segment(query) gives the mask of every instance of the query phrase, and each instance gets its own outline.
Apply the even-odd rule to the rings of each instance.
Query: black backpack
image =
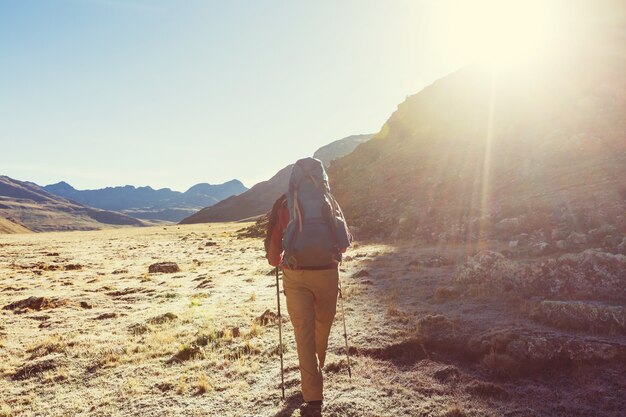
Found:
[[[350,246],[351,240],[343,214],[339,206],[330,191],[327,175],[321,162],[313,158],[305,158],[297,161],[292,170],[287,197],[290,220],[283,238],[284,262],[291,268],[323,267],[341,261],[341,252]]]

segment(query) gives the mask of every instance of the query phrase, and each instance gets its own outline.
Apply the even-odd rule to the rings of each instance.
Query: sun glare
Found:
[[[501,66],[510,66],[531,65],[537,63],[545,53],[550,53],[556,45],[558,27],[555,23],[556,17],[552,2],[537,0],[477,0],[473,1],[454,1],[445,3],[443,14],[445,21],[445,33],[442,37],[443,47],[457,48],[456,52],[479,62]]]

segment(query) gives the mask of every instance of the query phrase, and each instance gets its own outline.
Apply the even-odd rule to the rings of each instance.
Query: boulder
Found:
[[[278,318],[277,314],[267,309],[264,313],[255,319],[255,322],[261,325],[265,326],[271,323],[276,323],[278,319]]]
[[[552,326],[569,330],[589,331],[598,333],[621,334],[626,334],[626,308],[622,306],[617,306],[600,303],[595,303],[575,301],[554,301],[544,300],[534,305],[529,316],[534,320]]]
[[[22,314],[31,311],[38,311],[52,309],[67,305],[69,302],[64,299],[32,296],[9,304],[3,307],[3,310],[10,310],[17,314]]]
[[[521,225],[521,222],[519,218],[506,218],[496,223],[495,228],[498,232],[511,235],[512,234],[517,233]]]
[[[587,235],[583,233],[572,232],[566,239],[568,244],[574,246],[580,246],[585,245],[588,241]]]
[[[544,255],[549,253],[551,248],[549,244],[545,242],[540,242],[533,244],[531,247],[531,251],[533,255]]]
[[[180,268],[179,267],[176,263],[172,262],[159,262],[161,263],[156,263],[149,266],[149,273],[173,273],[180,272]]]
[[[626,237],[624,238],[623,238],[621,243],[617,246],[617,250],[619,254],[621,254],[626,255]]]

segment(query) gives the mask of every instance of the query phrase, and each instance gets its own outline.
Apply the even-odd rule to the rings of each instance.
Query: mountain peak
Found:
[[[239,194],[247,190],[247,189],[238,179],[235,179],[219,184],[199,183],[189,188],[184,194],[213,194],[222,190],[228,190],[230,195]]]
[[[64,181],[60,181],[60,182],[53,184],[48,185],[44,187],[43,188],[51,192],[58,191],[66,191],[64,192],[72,191],[76,191],[76,189],[66,182]]]

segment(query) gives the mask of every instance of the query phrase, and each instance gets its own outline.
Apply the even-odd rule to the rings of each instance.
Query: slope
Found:
[[[594,44],[579,48],[572,54],[554,57],[533,71],[495,71],[477,66],[467,67],[440,80],[402,102],[376,136],[349,155],[334,162],[329,173],[334,193],[359,236],[420,238],[430,241],[467,241],[495,237],[512,241],[511,246],[525,243],[538,244],[547,249],[587,242],[615,247],[626,232],[626,59],[620,41],[618,47]]]
[[[109,225],[118,225],[141,226],[145,224],[141,221],[127,215],[115,212],[91,208],[49,193],[33,183],[19,181],[5,176],[0,176],[0,217],[11,219],[13,223],[18,223],[33,231],[88,230],[100,229]]]
[[[1,217],[0,218],[0,234],[4,234],[25,233],[30,233],[31,231],[25,227],[11,221],[11,220]]]
[[[247,191],[237,196],[230,197],[211,207],[204,208],[195,214],[184,219],[179,223],[184,224],[235,221],[261,215],[269,211],[274,201],[287,190],[292,165],[288,165],[268,180],[257,184]],[[369,139],[373,135],[354,135],[333,142],[319,149],[314,153],[314,157],[318,158],[327,165],[332,161],[351,152],[359,145]]]

